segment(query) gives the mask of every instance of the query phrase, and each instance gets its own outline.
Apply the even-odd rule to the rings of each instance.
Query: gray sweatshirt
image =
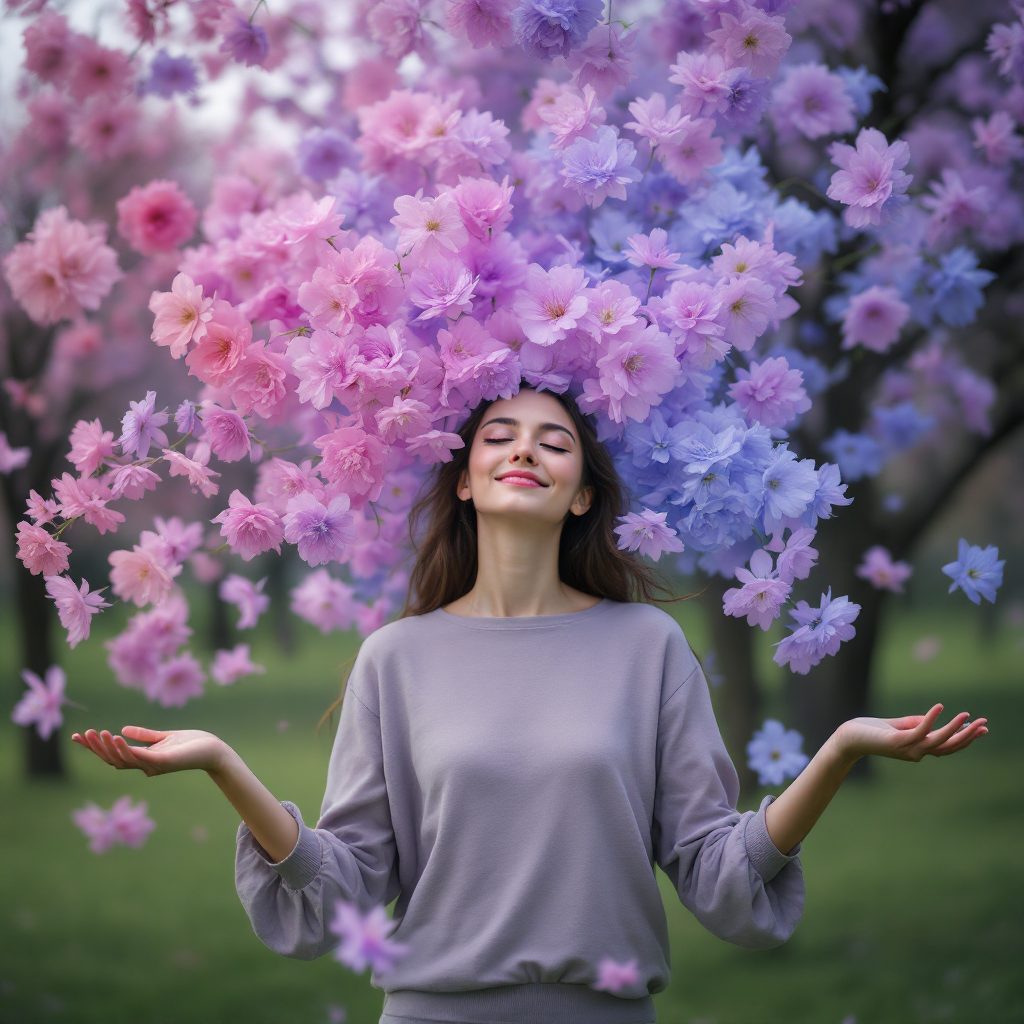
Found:
[[[372,973],[371,982],[386,992],[383,1020],[519,1024],[646,1024],[657,1020],[650,994],[665,990],[671,974],[667,924],[654,867],[661,866],[684,904],[713,934],[743,947],[768,948],[786,941],[802,915],[804,888],[797,848],[788,856],[775,849],[765,827],[766,798],[757,812],[737,812],[738,780],[717,728],[705,679],[677,621],[656,606],[605,600],[582,612],[527,617],[461,617],[442,610],[389,623],[364,640],[348,681],[317,828],[304,824],[294,803],[282,802],[301,826],[296,848],[282,861],[273,864],[243,823],[237,835],[236,889],[257,934],[272,950],[308,960],[333,950],[340,942],[328,929],[337,899],[356,902],[364,911],[397,898],[393,939],[409,949],[388,974]],[[639,982],[614,993],[592,989],[601,959],[639,965]]]

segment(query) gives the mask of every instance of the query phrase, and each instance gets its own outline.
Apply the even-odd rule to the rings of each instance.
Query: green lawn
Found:
[[[934,699],[991,718],[991,735],[962,756],[918,764],[880,763],[871,782],[848,783],[806,844],[802,856],[809,892],[804,919],[790,943],[774,952],[750,953],[720,942],[691,920],[662,875],[671,929],[674,970],[672,986],[656,999],[661,1024],[837,1024],[851,1016],[860,1024],[1024,1022],[1024,798],[1024,659],[1019,630],[981,639],[971,607],[958,616],[904,616],[889,623],[882,662],[880,696],[884,712],[899,714],[920,710]],[[328,957],[310,964],[277,957],[256,939],[233,890],[234,813],[204,775],[147,778],[113,771],[68,741],[69,782],[27,784],[20,776],[18,737],[3,712],[0,727],[0,1024],[29,1022],[327,1024],[332,1006],[346,1008],[350,1023],[376,1024],[382,995]],[[160,709],[112,682],[97,638],[64,656],[70,695],[90,709],[66,713],[69,726],[134,724],[205,727],[225,737],[277,795],[295,800],[315,820],[322,794],[331,730],[314,735],[316,720],[337,693],[338,666],[358,642],[299,628],[296,654],[287,658],[263,639],[253,652],[269,671],[228,688],[211,686],[207,697],[178,710]],[[123,793],[146,800],[158,826],[141,850],[119,849],[93,856],[68,815],[88,799],[107,807]],[[8,608],[0,626],[0,697],[6,710],[17,696],[13,632]],[[942,653],[926,664],[912,659],[913,644],[928,633],[941,637]],[[698,652],[703,634],[694,602],[680,611]]]

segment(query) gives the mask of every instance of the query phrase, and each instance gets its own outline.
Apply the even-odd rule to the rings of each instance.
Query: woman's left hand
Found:
[[[834,738],[843,755],[851,761],[870,754],[917,762],[926,755],[943,756],[961,751],[988,731],[984,717],[970,723],[968,713],[962,712],[941,728],[932,730],[944,706],[937,703],[926,714],[894,719],[863,717],[847,721],[837,731]]]

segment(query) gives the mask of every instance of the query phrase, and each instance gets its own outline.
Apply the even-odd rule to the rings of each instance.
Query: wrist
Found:
[[[226,742],[218,739],[211,762],[206,769],[207,773],[214,779],[227,777],[242,761],[237,754]]]
[[[846,774],[863,755],[863,751],[857,750],[853,743],[847,728],[847,723],[843,723],[833,733],[822,748],[828,758],[831,765]]]

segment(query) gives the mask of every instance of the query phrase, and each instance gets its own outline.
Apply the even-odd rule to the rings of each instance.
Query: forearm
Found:
[[[257,778],[233,749],[226,746],[216,769],[209,769],[208,773],[237,811],[255,838],[275,863],[285,859],[295,847],[299,833],[298,825],[292,816]]]
[[[842,748],[838,730],[819,750],[804,769],[790,785],[766,810],[765,822],[770,838],[778,850],[786,854],[804,839],[830,802],[857,759]]]

